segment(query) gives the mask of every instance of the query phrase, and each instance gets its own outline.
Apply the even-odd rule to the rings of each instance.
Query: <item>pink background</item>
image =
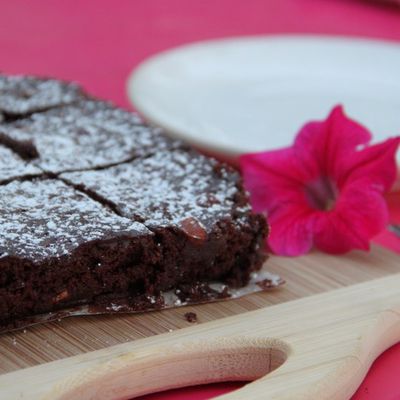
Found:
[[[154,53],[181,44],[204,39],[238,35],[285,33],[318,33],[383,38],[400,42],[400,8],[359,0],[153,0],[88,0],[84,1],[24,0],[0,0],[0,70],[9,73],[28,73],[53,76],[77,81],[94,94],[114,101],[120,105],[128,106],[125,90],[125,82],[128,74],[141,60]],[[389,400],[400,399],[400,344],[386,352],[377,362],[353,399],[374,399]],[[222,384],[187,389],[149,396],[145,399],[205,399],[238,387],[238,384]],[[399,250],[400,240],[389,233],[384,233],[376,240]],[[393,220],[400,223],[399,196],[391,198]]]

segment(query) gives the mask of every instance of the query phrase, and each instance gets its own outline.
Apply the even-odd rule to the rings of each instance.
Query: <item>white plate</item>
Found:
[[[202,42],[177,48],[157,55],[142,63],[131,75],[128,85],[129,96],[138,111],[149,121],[165,128],[171,133],[206,149],[229,156],[235,156],[241,153],[277,148],[291,144],[295,134],[306,121],[324,118],[335,104],[343,104],[347,113],[371,129],[376,141],[400,134],[400,46],[392,43],[369,40],[319,36],[259,36]]]

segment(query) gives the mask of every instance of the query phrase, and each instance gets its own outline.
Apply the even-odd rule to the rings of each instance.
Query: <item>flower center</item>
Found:
[[[305,195],[307,200],[309,204],[312,208],[324,211],[328,211],[334,208],[337,197],[337,189],[335,183],[328,177],[323,176],[316,180],[307,184],[305,188]]]

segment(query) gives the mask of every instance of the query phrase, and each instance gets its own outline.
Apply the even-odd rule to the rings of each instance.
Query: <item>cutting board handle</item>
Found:
[[[326,346],[324,353],[317,347],[313,346],[314,337],[308,338],[308,333],[298,334],[287,342],[277,339],[236,337],[189,341],[181,343],[171,340],[166,347],[155,344],[146,345],[138,351],[121,355],[70,380],[65,380],[47,396],[45,400],[86,400],[90,399],[103,400],[120,400],[168,389],[212,382],[239,380],[254,382],[239,390],[221,397],[221,399],[308,399],[349,399],[365,376],[370,366],[377,356],[400,339],[400,314],[389,310],[370,318],[371,323],[366,325],[365,316],[349,321],[347,329],[339,329],[336,344]],[[325,329],[319,331],[319,341],[336,328],[330,324],[334,322],[327,318]],[[354,342],[354,329],[369,326],[360,341]],[[347,354],[342,352],[337,353],[337,346],[342,346],[347,349]]]
[[[400,306],[396,306],[400,299],[400,274],[394,276],[287,303],[174,332],[112,347],[91,353],[0,376],[0,398],[39,400],[123,400],[149,393],[172,388],[212,382],[235,380],[249,380],[253,381],[237,391],[221,396],[220,399],[294,399],[298,400],[323,399],[347,400],[355,392],[375,358],[389,347],[400,340]]]
[[[307,334],[293,336],[289,343],[290,350],[285,363],[276,371],[252,383],[251,392],[247,393],[246,387],[230,396],[222,396],[221,399],[230,399],[263,398],[261,392],[265,394],[267,399],[292,400],[308,400],[312,399],[325,400],[345,400],[350,399],[365,377],[370,367],[377,357],[390,347],[400,341],[400,306],[395,309],[389,309],[375,315],[366,316],[361,314],[359,318],[355,318],[348,321],[347,325],[335,326],[333,316],[327,316],[325,329],[321,329],[318,334],[319,338],[314,335],[307,338]],[[326,346],[320,347],[314,342],[318,340],[324,341],[324,335],[336,335],[336,341],[327,341]],[[253,396],[257,391],[261,394],[256,397],[246,397],[247,395]],[[354,336],[358,333],[358,339]]]

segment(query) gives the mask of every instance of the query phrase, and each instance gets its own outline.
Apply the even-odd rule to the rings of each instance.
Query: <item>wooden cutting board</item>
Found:
[[[382,277],[400,272],[400,256],[382,248],[374,246],[371,253],[353,252],[347,256],[337,257],[317,253],[297,258],[271,257],[266,264],[268,270],[278,274],[288,282],[285,286],[272,292],[259,293],[235,300],[137,315],[78,317],[29,328],[25,331],[0,335],[0,373],[4,373],[104,348],[142,338],[190,326],[184,317],[185,312],[196,311],[199,324],[209,321],[284,302]],[[280,364],[285,356],[285,343],[280,347],[264,346],[264,350],[250,343],[244,347],[256,358],[267,353],[271,355],[268,368],[264,367],[262,375],[275,364]],[[237,360],[238,365],[249,365],[248,378],[260,376],[260,371],[246,359]],[[5,382],[9,382],[11,375],[0,376],[0,395],[4,389]],[[378,292],[385,293],[385,288],[396,276],[378,285]],[[318,309],[320,299],[305,304],[311,310]],[[343,312],[352,309],[353,300],[346,307],[342,304]],[[314,314],[310,320],[323,319],[323,314]],[[398,292],[400,305],[400,281],[397,275]],[[227,343],[228,347],[235,347],[236,343]],[[160,343],[165,342],[164,336],[160,336]],[[70,367],[67,361],[65,375]],[[215,380],[227,378],[221,375]],[[244,378],[243,374],[233,376]],[[207,344],[211,349],[215,344]],[[377,289],[372,289],[375,296]],[[201,383],[208,380],[201,378]],[[202,331],[203,337],[208,336]],[[89,353],[88,359],[92,357]]]

